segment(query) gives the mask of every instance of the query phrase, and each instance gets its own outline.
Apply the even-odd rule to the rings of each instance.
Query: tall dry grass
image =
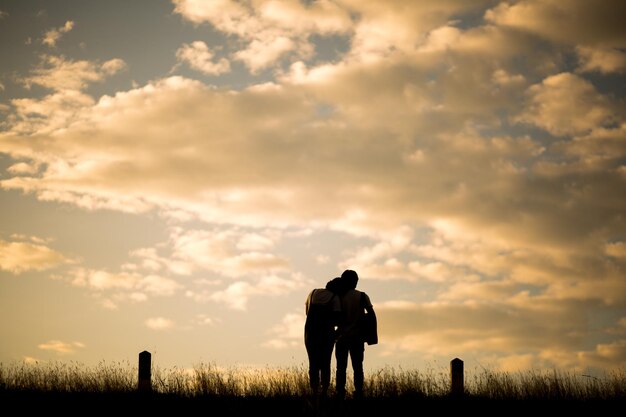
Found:
[[[203,363],[189,369],[152,367],[152,385],[155,392],[185,397],[215,396],[220,397],[298,397],[308,395],[308,371],[305,365],[283,368],[253,368],[241,367],[223,368],[216,365]],[[534,370],[515,373],[497,372],[484,369],[465,373],[465,391],[467,396],[485,399],[571,399],[576,400],[599,399],[626,399],[626,370],[619,370],[597,377],[554,370],[544,371]],[[87,366],[74,362],[60,362],[28,364],[24,363],[0,364],[0,390],[73,393],[129,393],[137,390],[137,368],[129,363],[118,362],[108,363],[104,361],[95,366]],[[449,392],[449,374],[447,370],[428,369],[423,371],[412,369],[386,367],[366,373],[365,390],[367,397],[381,399],[407,397],[438,398],[446,397]],[[352,389],[349,374],[348,391]]]
[[[30,364],[26,363],[0,364],[0,390],[28,390],[46,392],[88,392],[92,393],[107,392],[129,392],[136,389],[137,379],[137,370],[128,363],[107,363],[103,361],[93,367],[88,367],[76,362],[61,362],[39,363]]]
[[[469,393],[474,396],[492,399],[563,399],[567,400],[602,399],[626,398],[626,369],[620,369],[605,374],[599,377],[576,373],[554,370],[539,371],[535,370],[514,373],[494,372],[485,370],[474,375],[469,382]]]

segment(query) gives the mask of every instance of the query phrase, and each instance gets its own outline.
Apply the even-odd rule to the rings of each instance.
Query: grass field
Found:
[[[3,404],[11,403],[25,410],[35,407],[57,408],[65,412],[85,412],[85,408],[94,407],[98,411],[131,410],[142,407],[159,412],[189,410],[212,410],[219,415],[243,415],[258,414],[262,411],[275,415],[394,415],[408,409],[427,407],[452,410],[467,410],[473,406],[484,412],[500,410],[504,407],[514,407],[513,411],[544,412],[552,408],[596,412],[603,407],[623,406],[626,401],[626,370],[620,370],[597,377],[554,370],[507,373],[484,370],[465,372],[465,395],[461,398],[450,398],[449,393],[449,374],[444,370],[409,370],[394,368],[384,368],[366,373],[365,399],[357,402],[351,399],[338,403],[331,399],[321,403],[309,395],[307,370],[305,366],[289,368],[222,368],[214,364],[200,364],[191,369],[172,368],[164,370],[155,366],[152,370],[152,393],[141,395],[137,393],[137,368],[127,363],[102,363],[91,367],[72,362],[36,364],[0,364],[0,393]]]

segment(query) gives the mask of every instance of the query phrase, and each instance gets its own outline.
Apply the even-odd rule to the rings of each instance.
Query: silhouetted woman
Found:
[[[330,383],[330,375],[331,361],[335,338],[335,327],[339,322],[341,314],[341,307],[340,296],[342,292],[344,281],[337,277],[327,283],[325,288],[315,288],[309,294],[305,303],[306,320],[305,324],[304,339],[309,361],[309,374],[310,386],[313,394],[326,396]]]

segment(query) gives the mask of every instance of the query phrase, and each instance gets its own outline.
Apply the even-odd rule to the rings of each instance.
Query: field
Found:
[[[314,398],[309,394],[307,367],[254,369],[250,368],[222,368],[213,364],[200,364],[192,368],[152,369],[152,392],[137,393],[137,368],[127,363],[101,363],[91,368],[74,362],[39,364],[0,364],[0,399],[5,406],[16,407],[23,412],[58,411],[66,414],[105,413],[133,413],[152,412],[174,414],[197,412],[233,416],[259,414],[286,416],[401,415],[417,415],[433,409],[446,413],[478,411],[482,413],[522,412],[526,413],[579,412],[597,413],[626,405],[626,371],[621,370],[598,377],[556,371],[528,371],[516,373],[492,372],[484,369],[465,373],[465,396],[451,398],[449,375],[445,370],[410,370],[386,368],[366,373],[366,397],[358,401],[349,397],[342,403],[331,398],[324,400]]]

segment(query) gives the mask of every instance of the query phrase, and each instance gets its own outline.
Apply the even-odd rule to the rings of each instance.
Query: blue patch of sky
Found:
[[[311,62],[312,64],[317,65],[324,63],[334,63],[341,60],[342,56],[350,50],[351,42],[351,37],[347,35],[335,35],[323,36],[315,34],[308,39],[315,45],[315,54]]]
[[[16,162],[12,157],[5,153],[0,152],[0,180],[9,178],[13,176],[14,175],[7,173],[7,168],[11,167]]]
[[[573,47],[569,48],[561,48],[559,51],[558,61],[560,65],[559,70],[563,72],[575,72],[580,64],[578,55]]]
[[[583,74],[583,77],[592,83],[599,92],[609,96],[620,101],[622,105],[626,104],[624,100],[626,97],[626,79],[623,73],[616,73],[604,74],[597,72],[590,72]]]
[[[335,112],[335,108],[333,105],[325,103],[318,103],[315,107],[315,113],[316,119],[325,119],[331,117]]]
[[[236,41],[213,29],[210,24],[196,25],[186,21],[177,14],[173,14],[173,6],[170,0],[147,1],[143,0],[130,2],[122,1],[92,2],[71,0],[53,5],[45,1],[7,3],[7,7],[0,4],[0,10],[4,10],[9,14],[0,23],[0,80],[6,88],[0,94],[0,100],[6,104],[11,98],[36,97],[49,93],[49,90],[34,86],[29,92],[21,83],[16,82],[17,77],[23,77],[39,64],[41,54],[60,55],[71,61],[86,60],[100,64],[114,58],[122,59],[126,64],[127,68],[104,81],[92,83],[85,91],[96,98],[132,88],[133,84],[143,86],[151,81],[172,75],[171,71],[177,63],[176,52],[183,44],[199,40],[205,42],[210,49],[214,51],[217,59],[225,55],[235,46]],[[233,62],[231,73],[217,77],[190,70],[183,65],[175,72],[216,85],[226,85],[236,88],[251,84],[252,78],[241,63]],[[60,28],[69,20],[74,21],[73,30],[63,34],[53,49],[40,43],[46,31]],[[33,39],[31,45],[24,45],[27,38]],[[255,82],[261,77],[257,76]]]
[[[109,59],[118,58],[123,59],[127,66],[126,70],[116,75],[107,83],[93,84],[88,91],[97,96],[131,88],[133,83],[142,86],[152,81],[172,75],[172,70],[177,64],[176,52],[185,43],[203,40],[219,59],[225,51],[215,48],[229,42],[224,35],[216,31],[208,24],[194,25],[183,20],[181,16],[172,13],[173,9],[171,2],[167,1],[129,9],[125,15],[119,16],[121,12],[119,8],[109,7],[107,3],[103,3],[102,12],[84,15],[84,32],[80,31],[81,25],[77,22],[74,35],[85,45],[75,47],[76,56],[83,59],[104,61]],[[194,78],[208,78],[214,83],[215,77],[205,77],[199,72],[190,70],[183,64],[173,73]],[[136,2],[129,2],[134,6]]]
[[[480,132],[483,138],[504,137],[508,137],[522,139],[528,137],[545,149],[543,153],[537,155],[529,160],[557,161],[561,161],[565,158],[567,159],[572,158],[559,151],[555,152],[551,152],[552,147],[555,143],[566,140],[571,140],[571,137],[558,137],[553,135],[547,131],[532,124],[520,122],[513,122],[507,110],[501,109],[496,112],[501,125],[486,125],[480,128]],[[532,171],[527,171],[527,175],[532,175]]]
[[[17,82],[17,78],[27,73],[33,65],[39,61],[38,52],[32,47],[25,44],[30,37],[33,43],[38,42],[43,34],[40,19],[36,18],[33,11],[26,12],[17,8],[21,2],[1,2],[0,9],[8,14],[0,22],[0,81],[4,87],[4,91],[0,91],[0,103],[8,104],[9,100],[23,95],[23,86]]]
[[[505,109],[498,109],[495,114],[500,122],[499,125],[489,124],[491,125],[482,125],[480,131],[483,137],[488,137],[509,136],[515,138],[522,138],[527,136],[545,146],[547,146],[555,141],[555,137],[545,130],[528,123],[520,122],[516,122],[512,120],[513,115],[512,115]]]
[[[452,15],[449,20],[454,23],[452,26],[465,30],[476,27],[481,26],[485,24],[484,15],[486,11],[500,2],[499,0],[493,0],[480,7],[475,7],[463,10],[457,14]]]
[[[36,84],[32,84],[27,89],[22,83],[15,83],[10,85],[7,89],[5,96],[6,100],[3,103],[12,106],[11,100],[15,99],[41,99],[46,96],[54,93],[54,91],[50,89]],[[29,116],[33,116],[35,113],[29,113]]]
[[[586,317],[589,329],[588,330],[592,335],[584,339],[584,348],[587,350],[594,350],[597,344],[604,343],[611,343],[617,340],[623,339],[624,331],[624,327],[620,327],[619,320],[623,318],[625,313],[624,309],[613,306],[607,306],[603,308],[586,308],[582,305],[580,309],[586,311]]]

